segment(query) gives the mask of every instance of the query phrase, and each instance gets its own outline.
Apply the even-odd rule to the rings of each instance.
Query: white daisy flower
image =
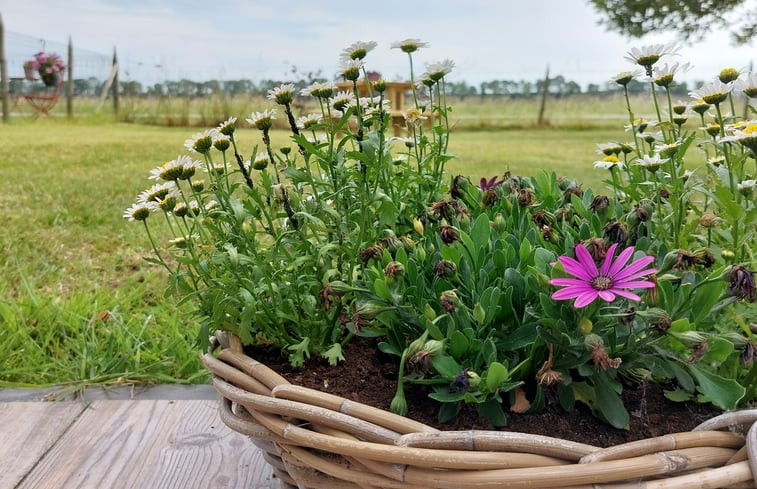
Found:
[[[377,46],[377,43],[373,41],[356,41],[342,51],[340,55],[340,62],[343,63],[350,60],[361,60],[372,50]]]
[[[609,156],[610,155],[617,155],[622,151],[622,147],[620,143],[613,141],[606,143],[598,143],[597,145],[596,152],[597,154]]]
[[[668,87],[673,81],[675,73],[683,74],[689,71],[691,67],[689,63],[685,63],[679,66],[679,62],[671,65],[666,64],[658,67],[653,67],[653,75],[650,80],[657,85],[663,87]]]
[[[266,152],[261,152],[256,155],[252,164],[252,168],[256,170],[262,170],[266,168],[270,164],[270,160]]]
[[[219,132],[218,132],[213,142],[213,147],[218,150],[222,152],[228,150],[231,144],[231,140],[230,137]]]
[[[188,156],[182,155],[177,158],[177,162],[182,165],[183,170],[180,179],[185,180],[189,179],[196,174],[196,172],[204,168],[203,164],[198,160],[194,160]]]
[[[308,129],[312,127],[321,123],[323,118],[322,114],[316,113],[312,113],[307,115],[299,117],[296,122],[297,127],[300,129]]]
[[[154,202],[158,202],[169,194],[177,189],[177,187],[174,181],[168,181],[166,182],[153,184],[149,189],[145,190],[139,194],[137,201],[139,203]]]
[[[294,84],[282,84],[282,85],[275,87],[267,92],[267,99],[274,101],[278,104],[283,105],[289,104],[293,101],[295,92],[295,88]]]
[[[149,179],[169,181],[175,181],[182,178],[184,167],[183,163],[177,160],[171,160],[158,167],[151,170],[150,173]]]
[[[318,98],[328,98],[332,96],[335,89],[335,85],[331,82],[323,83],[318,82],[314,82],[307,87],[303,88],[300,92],[301,95],[306,96],[312,96]]]
[[[757,156],[757,120],[746,121],[740,128],[734,128],[731,135],[720,138],[719,141],[724,142],[734,142],[739,143],[753,151]]]
[[[594,168],[597,168],[609,170],[616,168],[622,169],[625,166],[623,162],[621,162],[615,154],[610,154],[601,160],[595,161],[593,164]]]
[[[341,64],[340,73],[345,79],[352,81],[357,80],[359,77],[362,69],[365,63],[360,59],[350,59],[345,61]]]
[[[405,120],[408,125],[416,126],[421,125],[423,121],[429,118],[424,116],[421,110],[417,108],[412,108],[401,112]]]
[[[137,202],[125,210],[123,217],[131,221],[145,221],[149,217],[151,213],[157,211],[158,207],[156,202]]]
[[[229,117],[226,121],[222,122],[218,125],[217,130],[221,135],[231,136],[235,131],[235,124],[238,118],[234,117]]]
[[[717,80],[704,85],[698,89],[689,92],[690,96],[695,99],[702,99],[706,104],[717,105],[726,100],[733,87],[732,83],[725,84],[718,80]]]
[[[216,136],[218,130],[214,128],[200,133],[196,133],[192,138],[186,140],[184,146],[190,151],[191,151],[203,154],[207,153],[211,148],[213,140]]]
[[[310,143],[314,145],[322,144],[327,142],[327,136],[324,134],[318,134],[314,135],[310,133],[309,133],[305,135],[306,140]]]
[[[400,41],[393,42],[390,46],[393,50],[394,48],[401,49],[403,52],[410,53],[414,52],[421,48],[426,48],[431,46],[427,43],[423,42],[419,39],[413,38],[410,38]]]
[[[661,57],[668,55],[669,56],[676,55],[679,48],[673,43],[667,44],[655,44],[643,46],[640,48],[632,48],[627,54],[626,59],[645,68],[647,75],[651,76],[651,69],[653,65],[659,61]]]
[[[355,104],[355,97],[353,93],[348,91],[338,91],[334,96],[329,98],[329,103],[332,108],[336,110],[341,112],[345,112],[351,106]]]
[[[668,159],[661,158],[659,154],[657,153],[650,155],[646,155],[641,158],[637,159],[636,164],[643,167],[653,173],[657,171],[662,165],[669,161]]]
[[[453,61],[449,59],[445,59],[442,61],[438,62],[427,65],[426,69],[426,73],[429,78],[434,81],[438,81],[451,72],[455,65]]]
[[[264,110],[263,112],[253,112],[250,117],[246,119],[247,122],[255,127],[260,130],[265,130],[269,129],[272,125],[272,121],[276,119],[276,108],[268,110]]]
[[[643,72],[637,69],[630,71],[624,71],[620,72],[614,76],[614,77],[610,80],[622,86],[628,85],[632,80],[641,76]]]
[[[750,98],[757,98],[757,72],[753,72],[743,76],[737,79],[733,84],[733,90],[739,91],[743,93]]]

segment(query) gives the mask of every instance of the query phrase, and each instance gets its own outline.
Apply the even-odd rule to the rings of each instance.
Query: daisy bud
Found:
[[[617,243],[624,246],[627,241],[628,237],[628,233],[626,227],[619,221],[610,221],[604,228],[604,236],[605,240],[611,243]]]
[[[656,275],[652,274],[648,278],[647,280],[655,284],[655,286],[650,288],[646,289],[646,298],[645,302],[651,306],[656,306],[659,304],[660,296],[660,290],[657,279]]]
[[[384,92],[386,90],[386,86],[387,86],[385,79],[381,79],[374,82],[373,87],[376,92],[380,94]]]
[[[590,205],[590,210],[597,214],[603,218],[605,217],[609,208],[609,198],[603,195],[599,195],[595,197]]]
[[[740,75],[739,71],[732,67],[729,67],[722,70],[719,74],[718,79],[723,83],[728,83],[736,80]]]
[[[379,245],[375,245],[364,249],[360,253],[360,257],[363,265],[367,265],[367,263],[373,259],[380,259],[383,254],[384,248]]]
[[[493,223],[495,231],[500,234],[504,233],[506,230],[506,222],[504,216],[500,213],[495,214],[495,218]]]
[[[460,305],[460,301],[454,289],[442,292],[440,299],[440,303],[443,309],[447,312],[451,314],[455,312],[458,305]]]
[[[384,269],[384,273],[387,278],[387,280],[392,278],[392,281],[398,277],[402,276],[404,272],[404,266],[400,263],[395,261],[391,261]]]
[[[424,226],[422,222],[418,219],[416,218],[412,221],[415,232],[422,236],[424,233]]]
[[[523,188],[518,191],[518,195],[517,199],[518,203],[521,207],[526,207],[531,205],[535,203],[535,198],[533,192],[530,188]]]
[[[424,307],[424,315],[428,321],[433,321],[435,320],[437,316],[435,310],[429,305],[431,304],[426,303]]]
[[[456,272],[456,265],[451,261],[442,259],[437,262],[434,267],[434,272],[436,276],[443,278],[450,278],[454,276]]]
[[[284,155],[286,155],[290,154],[291,150],[291,147],[285,146],[283,147],[281,147],[279,151]]]
[[[582,316],[580,320],[579,321],[579,328],[583,335],[588,335],[592,332],[593,324],[591,320],[588,317]]]
[[[425,330],[421,336],[410,343],[407,348],[407,357],[411,357],[417,354],[423,347],[427,340],[428,336],[428,330]]]
[[[191,186],[194,192],[200,192],[205,189],[205,185],[203,181],[193,181]]]

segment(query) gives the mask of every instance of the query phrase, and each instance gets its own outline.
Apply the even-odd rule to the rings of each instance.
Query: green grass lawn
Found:
[[[188,306],[177,306],[174,298],[164,298],[166,275],[142,259],[150,253],[143,227],[121,217],[138,193],[149,186],[149,170],[184,152],[183,142],[197,130],[192,129],[49,119],[13,121],[0,129],[0,210],[4,224],[0,239],[0,385],[67,383],[178,382],[207,381],[193,345],[197,329]],[[621,128],[617,129],[580,130],[547,129],[452,132],[450,151],[458,156],[447,167],[449,173],[477,177],[498,175],[509,169],[513,174],[531,175],[543,168],[585,182],[587,186],[598,186],[605,174],[593,168],[596,143],[628,138]],[[260,134],[249,129],[238,131],[243,149],[248,153]],[[286,133],[274,132],[274,144],[286,143]]]

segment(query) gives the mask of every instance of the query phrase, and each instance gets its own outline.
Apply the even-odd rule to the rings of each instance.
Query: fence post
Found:
[[[119,88],[118,69],[116,69],[113,80],[113,96],[114,112],[116,117],[118,116],[120,99],[119,101]],[[114,45],[113,56],[113,60],[112,62],[114,68],[118,66],[116,47]]]
[[[73,90],[74,86],[73,79],[73,48],[72,39],[69,35],[68,46],[68,58],[67,75],[68,81],[67,86],[66,97],[67,117],[72,119],[73,115]]]
[[[541,127],[544,123],[544,114],[546,105],[546,101],[548,92],[549,80],[549,64],[547,67],[542,89],[542,94],[539,112],[537,124]]]
[[[4,39],[4,28],[2,18],[0,14],[0,89],[2,101],[2,118],[3,122],[8,122],[9,118],[9,82],[7,74],[7,70],[5,54]]]

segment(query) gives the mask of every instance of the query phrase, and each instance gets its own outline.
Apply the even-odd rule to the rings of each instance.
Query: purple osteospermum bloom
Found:
[[[600,268],[598,270],[594,260],[586,248],[581,244],[577,245],[575,251],[577,260],[566,256],[561,256],[557,259],[563,264],[566,272],[576,278],[557,278],[550,280],[550,284],[565,287],[552,294],[552,298],[556,300],[566,300],[576,298],[574,307],[581,308],[591,303],[598,297],[608,302],[615,301],[616,295],[640,302],[640,296],[623,289],[650,288],[655,286],[654,282],[638,279],[658,271],[653,268],[643,269],[654,260],[654,256],[647,256],[639,259],[626,266],[634,251],[633,247],[626,248],[613,261],[617,243],[609,248]]]
[[[480,180],[479,187],[481,190],[485,190],[492,189],[496,187],[500,186],[504,183],[504,179],[497,181],[497,176],[495,176],[490,179],[482,178]]]

